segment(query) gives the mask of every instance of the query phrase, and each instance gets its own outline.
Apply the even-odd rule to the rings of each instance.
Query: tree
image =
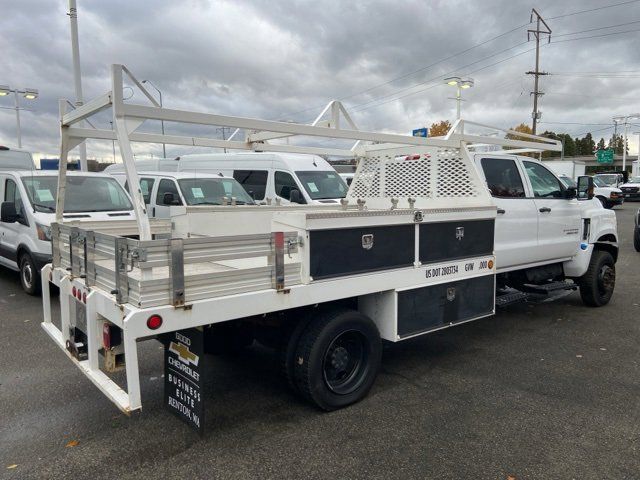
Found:
[[[532,128],[527,125],[522,123],[517,126],[511,129],[517,132],[528,134],[533,134]],[[514,134],[508,133],[505,137],[506,139],[517,140],[531,141],[533,140],[522,136],[519,136]],[[531,153],[525,153],[521,155],[530,156],[536,156]],[[505,147],[505,150],[510,148],[509,147]]]
[[[439,122],[432,124],[429,130],[429,137],[434,137],[443,136],[447,134],[451,128],[451,123],[447,120],[443,120]]]
[[[550,139],[562,141],[562,140],[559,135],[552,131],[546,131],[541,134],[541,136],[542,136]],[[551,157],[558,156],[558,153],[552,151],[546,150],[542,152],[542,158],[547,158]]]
[[[577,155],[576,144],[574,140],[571,135],[565,133],[565,134],[558,134],[559,139],[563,142],[564,152],[564,156],[573,156]]]
[[[622,155],[623,153],[624,139],[623,135],[614,134],[609,142],[609,148],[613,148],[616,155]],[[628,155],[629,150],[628,146],[628,142],[627,140],[626,149]]]
[[[598,143],[597,145],[597,149],[599,150],[603,150],[607,148],[605,144],[605,142],[604,138],[601,138]]]

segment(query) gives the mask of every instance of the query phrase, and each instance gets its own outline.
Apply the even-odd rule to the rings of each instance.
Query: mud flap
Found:
[[[204,345],[202,328],[192,328],[164,334],[162,339],[165,351],[165,366],[164,403],[165,407],[183,421],[203,435],[204,430],[203,373]]]

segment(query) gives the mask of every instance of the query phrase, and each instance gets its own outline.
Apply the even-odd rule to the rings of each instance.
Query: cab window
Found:
[[[156,199],[156,204],[169,206],[174,205],[182,205],[178,189],[174,181],[169,179],[162,179],[159,183]],[[165,194],[171,193],[174,201],[165,203]]]
[[[233,176],[255,200],[262,200],[265,196],[268,173],[267,171],[259,170],[235,170]]]
[[[533,189],[534,197],[539,198],[562,198],[563,187],[560,181],[545,167],[537,163],[524,161],[523,163]]]
[[[276,171],[274,176],[275,192],[279,197],[289,200],[290,196],[292,190],[300,190],[296,183],[293,177],[289,173],[280,171]]]
[[[11,179],[7,179],[5,185],[5,190],[4,201],[14,203],[16,211],[18,215],[23,215],[23,206],[19,191],[15,182]]]
[[[482,158],[481,163],[488,187],[493,197],[502,198],[525,198],[525,192],[522,180],[515,161],[510,159],[490,158]]]
[[[140,178],[140,185],[142,194],[145,204],[149,205],[151,194],[155,180],[152,178]]]

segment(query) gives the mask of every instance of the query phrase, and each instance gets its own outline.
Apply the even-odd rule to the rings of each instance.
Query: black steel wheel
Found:
[[[588,270],[579,280],[581,298],[586,305],[596,307],[604,306],[609,302],[615,288],[616,271],[613,256],[608,252],[600,250],[594,250],[591,259]]]
[[[633,241],[634,247],[637,252],[640,252],[640,226],[636,226],[634,230]]]
[[[299,391],[304,397],[324,410],[330,411],[353,404],[366,396],[374,382],[379,370],[382,351],[382,344],[376,325],[367,317],[355,311],[340,308],[323,312],[313,318],[300,337],[293,366],[295,381]]]
[[[30,254],[24,253],[20,256],[19,263],[19,267],[20,279],[23,290],[30,295],[38,295],[41,289],[40,280],[40,275]]]

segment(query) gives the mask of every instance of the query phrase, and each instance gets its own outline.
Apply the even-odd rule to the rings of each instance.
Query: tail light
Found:
[[[416,154],[412,155],[407,155],[405,158],[405,160],[418,160],[420,159],[420,155],[419,154]]]
[[[148,318],[147,323],[147,327],[152,330],[154,330],[158,329],[162,325],[163,321],[162,317],[159,315],[153,315]]]
[[[111,329],[109,324],[104,322],[103,327],[103,346],[105,350],[110,350],[111,348]]]

